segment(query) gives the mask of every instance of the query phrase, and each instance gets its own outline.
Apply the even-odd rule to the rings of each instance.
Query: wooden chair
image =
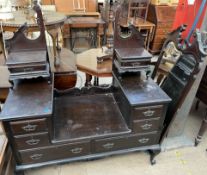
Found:
[[[160,53],[157,61],[155,65],[155,67],[151,76],[154,79],[156,79],[157,84],[161,84],[163,80],[164,80],[176,62],[178,58],[181,54],[181,40],[182,42],[181,35],[184,30],[185,32],[186,26],[187,25],[182,25],[173,31],[169,34],[168,35],[163,45],[162,49]]]
[[[148,11],[148,7],[150,2],[150,0],[129,0],[128,13],[128,19],[130,19],[132,17],[136,18],[137,17],[142,18],[146,21]]]
[[[85,0],[73,0],[73,10],[77,12],[86,12]]]

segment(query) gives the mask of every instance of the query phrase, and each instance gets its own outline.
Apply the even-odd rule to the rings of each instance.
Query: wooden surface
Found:
[[[10,89],[11,85],[8,80],[9,78],[9,72],[7,66],[0,66],[0,101],[5,101],[7,97],[9,92],[9,87]]]
[[[48,84],[47,80],[41,79],[30,79],[32,80],[27,80],[17,81],[13,90],[11,90],[9,94],[6,102],[4,106],[4,109],[0,115],[1,119],[2,120],[6,120],[24,117],[30,117],[47,116],[51,114],[52,114],[53,100],[53,89],[52,84]]]
[[[56,4],[57,11],[67,14],[75,11],[74,7],[73,6],[73,0],[54,0],[55,2],[55,6]],[[86,12],[96,12],[97,10],[97,4],[98,6],[97,0],[85,0],[85,4]],[[83,0],[79,1],[81,2]],[[79,13],[78,11],[77,13]]]
[[[29,31],[35,31],[39,30],[39,29],[35,21],[35,20],[34,16],[29,16],[28,18],[24,12],[25,11],[18,10],[20,11],[16,11],[12,12],[14,16],[14,20],[10,20],[4,21],[2,22],[2,26],[4,31],[9,31],[13,32],[17,30],[17,28],[18,28],[26,22],[27,22],[28,28],[29,26]],[[62,25],[66,19],[66,17],[64,14],[56,12],[48,11],[44,11],[43,13],[44,23],[47,27],[47,29],[52,29],[57,28],[58,25]]]
[[[145,41],[145,47],[148,51],[149,47],[149,45],[152,40],[154,35],[155,25],[155,24],[149,21],[145,20],[141,18],[135,18],[137,19],[131,18],[127,20],[129,21],[128,22],[123,20],[121,22],[121,26],[124,27],[128,27],[128,24],[126,23],[130,22],[133,25],[141,32],[146,30],[147,31]]]
[[[165,40],[167,34],[171,32],[175,16],[176,10],[176,6],[168,6],[164,5],[162,6],[158,6],[150,4],[149,7],[148,15],[147,20],[155,24],[156,26],[154,32],[154,36],[152,41],[150,44],[150,51],[153,53],[159,52],[162,48],[162,46]]]
[[[54,117],[54,123],[56,123],[55,128],[55,141],[59,142],[66,140],[71,141],[83,139],[87,139],[98,138],[106,136],[111,136],[119,134],[129,133],[130,131],[125,123],[123,118],[120,114],[119,110],[113,98],[113,94],[95,94],[97,95],[92,95],[69,97],[63,97],[55,99]]]
[[[53,50],[50,46],[48,49],[48,51],[50,60],[51,72],[55,73],[54,74],[54,87],[57,89],[62,90],[74,87],[76,83],[77,79],[77,72],[76,61],[76,57],[73,52],[68,49],[64,48],[63,47],[59,53],[58,51],[58,57],[60,58],[60,62],[59,66],[54,66],[54,57]]]
[[[77,55],[77,66],[78,70],[82,71],[90,75],[100,77],[111,77],[112,75],[111,70],[112,72],[112,60],[110,59],[102,61],[104,62],[98,63],[97,62],[97,57],[100,56],[104,56],[105,54],[100,47],[95,49],[91,49],[82,53],[78,54]]]

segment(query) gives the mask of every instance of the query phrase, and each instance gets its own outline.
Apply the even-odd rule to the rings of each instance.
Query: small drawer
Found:
[[[128,147],[127,140],[127,138],[125,137],[115,137],[113,138],[101,139],[93,141],[95,142],[95,151],[96,153],[100,152],[113,151],[123,149]]]
[[[17,136],[13,137],[16,139],[14,139],[18,149],[21,150],[35,148],[39,147],[48,146],[50,144],[49,141],[49,137],[47,132],[44,133],[32,134],[28,136],[20,135],[22,136]]]
[[[153,118],[157,118],[162,116],[163,109],[163,105],[159,105],[155,106],[141,107],[135,107],[132,112],[133,118],[135,120],[148,119]]]
[[[137,147],[151,145],[159,144],[160,134],[160,132],[151,132],[151,133],[139,135],[133,135],[128,138],[129,142],[128,140],[130,146],[133,147]]]
[[[86,142],[82,143],[67,144],[59,146],[58,145],[40,149],[34,149],[30,151],[28,150],[23,151],[19,151],[20,158],[22,163],[25,164],[36,163],[43,162],[47,161],[54,160],[69,158],[78,156],[82,156],[86,155],[90,153],[90,142]]]
[[[144,120],[137,120],[133,121],[133,132],[139,133],[143,133],[155,131],[159,130],[161,128],[159,128],[161,124],[160,119],[161,118],[154,118],[156,119]]]
[[[43,132],[48,130],[47,125],[46,118],[41,119],[27,120],[20,121],[10,122],[11,129],[14,135],[25,134],[37,132]]]

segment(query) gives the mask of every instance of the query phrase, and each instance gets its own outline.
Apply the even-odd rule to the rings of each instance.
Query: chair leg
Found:
[[[203,120],[198,134],[195,140],[195,146],[196,146],[201,142],[202,138],[202,137],[204,134],[207,128],[207,111],[205,117]]]
[[[195,110],[198,110],[200,102],[200,100],[197,100],[195,107]]]

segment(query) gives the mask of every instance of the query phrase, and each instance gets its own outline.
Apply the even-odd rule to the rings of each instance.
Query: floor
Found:
[[[204,136],[203,141],[196,147],[189,147],[179,148],[171,150],[165,151],[158,155],[156,159],[158,163],[152,167],[149,161],[149,154],[146,152],[138,152],[122,155],[103,158],[98,160],[78,162],[61,165],[57,165],[31,170],[26,171],[26,175],[116,175],[114,174],[121,175],[173,175],[207,175],[207,151],[206,153],[207,145],[207,132]],[[195,103],[192,107],[186,127],[185,131],[190,139],[194,140],[197,133],[201,124],[202,119],[206,110],[204,105],[200,104],[199,110],[195,111]],[[78,71],[78,80],[77,87],[82,87],[84,80],[84,74]],[[106,84],[111,82],[111,79],[106,78],[104,79],[100,79],[100,84]]]

